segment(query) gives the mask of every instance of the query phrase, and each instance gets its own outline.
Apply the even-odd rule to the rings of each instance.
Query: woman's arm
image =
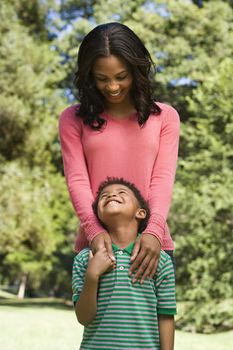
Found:
[[[64,171],[68,188],[72,203],[86,234],[89,241],[91,241],[98,233],[106,232],[100,224],[94,214],[92,208],[92,204],[94,199],[91,188],[83,150],[81,136],[82,138],[82,121],[77,118],[75,114],[75,105],[66,109],[61,115],[59,121],[59,128],[61,147],[64,167]]]
[[[111,239],[106,231],[100,224],[93,212],[92,208],[92,204],[94,200],[86,164],[82,142],[82,121],[75,114],[75,105],[66,109],[61,115],[59,121],[59,128],[61,147],[64,167],[64,171],[69,192],[72,203],[78,217],[79,217],[81,225],[92,248],[94,253],[105,246],[112,260],[115,261],[114,255],[112,251]]]
[[[142,283],[147,276],[152,277],[156,270],[160,253],[161,246],[163,241],[166,221],[171,203],[172,191],[175,177],[178,153],[179,137],[180,123],[179,116],[175,109],[169,106],[166,106],[166,111],[164,111],[161,128],[158,154],[154,166],[151,179],[148,202],[150,207],[151,213],[148,225],[141,237],[136,243],[131,257],[132,263],[130,270],[130,275],[138,268],[133,281],[140,279]]]
[[[152,174],[149,192],[148,202],[151,210],[151,214],[148,225],[144,232],[149,233],[157,237],[162,245],[165,229],[165,225],[170,207],[175,176],[177,163],[179,141],[180,123],[179,116],[176,110],[170,106],[166,106],[167,110],[163,112],[165,113],[162,122],[158,154],[155,162]]]

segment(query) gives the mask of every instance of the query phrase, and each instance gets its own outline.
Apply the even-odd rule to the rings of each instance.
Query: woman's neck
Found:
[[[129,102],[122,105],[114,104],[109,105],[109,103],[106,107],[105,112],[110,115],[117,119],[124,119],[136,113],[136,109],[135,108],[131,102]]]

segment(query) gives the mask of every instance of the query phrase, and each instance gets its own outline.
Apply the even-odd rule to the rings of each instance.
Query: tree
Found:
[[[0,174],[1,232],[0,245],[1,271],[6,282],[20,281],[25,282],[25,276],[29,276],[29,288],[36,290],[52,270],[56,261],[53,255],[58,247],[66,241],[65,234],[72,212],[62,174],[57,172],[56,167],[59,151],[57,136],[57,123],[58,115],[64,104],[61,91],[58,86],[64,74],[59,70],[60,58],[51,48],[51,43],[46,35],[47,31],[44,27],[44,5],[37,1],[28,2],[1,2],[0,9],[1,21],[0,26],[2,34],[1,39],[0,84],[2,92],[0,99],[1,136],[0,145],[1,170]],[[66,208],[60,205],[66,203]],[[70,245],[70,255],[73,249]]]

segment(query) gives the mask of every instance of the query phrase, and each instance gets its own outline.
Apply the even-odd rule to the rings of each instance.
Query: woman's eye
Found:
[[[96,78],[96,80],[102,82],[106,82],[108,80],[105,78]]]
[[[117,80],[121,81],[122,80],[123,80],[128,76],[126,75],[122,76],[117,77]]]

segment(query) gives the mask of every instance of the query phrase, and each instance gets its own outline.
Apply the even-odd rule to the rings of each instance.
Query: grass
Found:
[[[78,350],[82,334],[82,327],[77,323],[72,304],[61,300],[43,299],[34,300],[28,299],[23,301],[3,299],[0,302],[0,318],[1,340],[1,350],[39,350],[43,349],[50,350]],[[194,334],[176,331],[176,343],[175,350],[228,350],[233,349],[233,331],[209,335]]]

